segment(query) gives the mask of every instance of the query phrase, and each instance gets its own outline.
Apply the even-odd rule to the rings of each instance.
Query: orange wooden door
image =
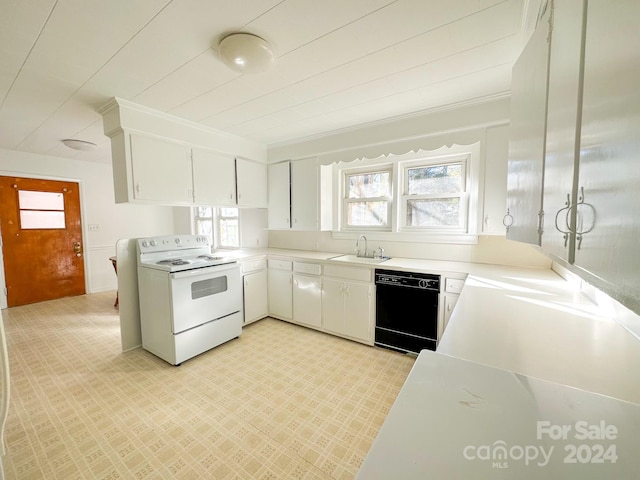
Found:
[[[0,176],[0,225],[2,237],[5,278],[7,289],[7,303],[9,307],[27,304],[85,293],[85,279],[80,208],[79,184],[74,182],[57,181]]]

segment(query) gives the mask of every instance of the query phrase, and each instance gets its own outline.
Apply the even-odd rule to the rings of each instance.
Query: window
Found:
[[[20,212],[20,221],[22,229],[66,229],[65,219],[64,202],[64,197],[62,193],[54,192],[34,191],[18,190],[18,200]]]
[[[453,243],[468,244],[477,243],[481,209],[479,202],[483,194],[483,186],[480,181],[481,161],[480,142],[470,145],[452,145],[429,151],[417,150],[398,155],[392,154],[374,159],[362,159],[335,167],[339,183],[339,201],[334,213],[339,216],[339,231],[333,231],[333,238],[352,239],[357,234],[367,233],[369,239],[408,242]]]
[[[392,204],[391,197],[391,185],[392,171],[390,167],[383,169],[378,169],[367,171],[357,171],[347,170],[344,174],[344,199],[343,228],[350,228],[389,229],[391,217],[390,213]]]
[[[403,176],[404,180],[402,200],[403,221],[402,226],[408,229],[466,229],[466,160],[456,160],[449,163],[441,163],[433,164],[424,162],[407,164],[403,168]]]
[[[195,207],[194,212],[194,229],[196,234],[208,236],[212,245],[225,248],[236,248],[240,246],[239,231],[239,215],[238,208]]]

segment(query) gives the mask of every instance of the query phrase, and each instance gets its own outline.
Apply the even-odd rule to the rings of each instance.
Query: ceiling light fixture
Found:
[[[242,73],[259,73],[268,70],[275,62],[275,54],[273,49],[267,41],[255,35],[246,33],[232,33],[221,40],[219,44],[219,54],[225,64],[233,70]]]
[[[63,139],[62,142],[64,145],[71,149],[81,151],[91,151],[96,149],[97,145],[94,143],[82,140],[72,139]]]

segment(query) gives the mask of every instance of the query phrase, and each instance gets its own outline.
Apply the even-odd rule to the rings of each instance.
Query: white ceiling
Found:
[[[540,0],[98,0],[0,0],[0,148],[95,161],[110,161],[110,143],[103,134],[101,117],[96,111],[115,96],[224,131],[248,137],[270,145],[316,135],[356,125],[448,105],[508,94],[512,66],[534,24]],[[273,43],[278,54],[275,67],[266,73],[241,75],[229,70],[216,55],[218,39],[233,31],[251,32]],[[59,142],[66,137],[96,142],[100,148],[90,153],[70,150]]]

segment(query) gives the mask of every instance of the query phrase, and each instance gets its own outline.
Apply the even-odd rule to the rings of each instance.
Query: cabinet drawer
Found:
[[[324,276],[343,278],[345,279],[356,280],[366,282],[372,282],[372,270],[368,268],[347,267],[332,265],[325,265],[324,270]]]
[[[290,271],[292,271],[292,261],[286,260],[269,259],[268,262],[268,267],[271,269]]]
[[[445,278],[445,292],[459,294],[462,289],[464,284],[464,280],[460,279],[449,278]]]
[[[293,267],[293,271],[295,272],[313,275],[321,275],[321,267],[319,264],[315,264],[299,262],[294,262]]]
[[[265,258],[253,260],[242,262],[242,273],[245,274],[250,273],[255,271],[259,271],[267,268],[267,262]]]

